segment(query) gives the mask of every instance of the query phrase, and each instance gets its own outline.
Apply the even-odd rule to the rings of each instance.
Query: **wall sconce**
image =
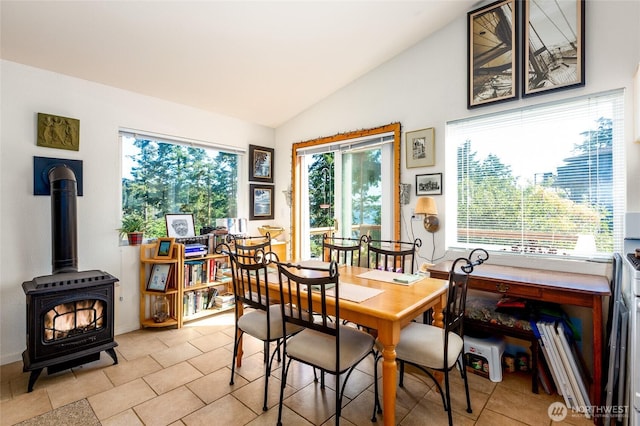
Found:
[[[430,197],[420,197],[417,201],[415,209],[415,214],[425,214],[423,223],[426,230],[431,233],[435,233],[439,228],[439,220],[437,216],[437,207],[434,198]]]
[[[410,199],[410,190],[411,184],[401,183],[400,184],[400,192],[399,197],[401,206],[402,205],[406,205],[409,203]]]
[[[292,190],[290,185],[288,188],[282,191],[284,195],[286,203],[286,204],[290,209],[292,202]]]

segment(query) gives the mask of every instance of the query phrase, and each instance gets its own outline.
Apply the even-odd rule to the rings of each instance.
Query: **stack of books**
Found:
[[[187,257],[202,256],[207,254],[208,250],[207,246],[202,244],[196,243],[192,243],[194,244],[186,244],[185,247],[185,257]]]
[[[218,308],[226,308],[234,305],[234,295],[230,293],[225,293],[227,294],[222,294],[215,297],[215,306]]]

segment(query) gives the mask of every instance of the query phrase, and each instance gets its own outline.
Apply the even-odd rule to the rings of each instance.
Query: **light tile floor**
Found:
[[[224,314],[191,323],[179,330],[146,329],[116,336],[119,364],[113,366],[111,358],[103,353],[99,361],[51,375],[42,374],[31,393],[26,392],[29,374],[22,372],[22,361],[0,366],[0,426],[17,424],[26,425],[183,425],[272,425],[276,423],[278,408],[280,368],[274,370],[269,381],[269,411],[262,412],[264,377],[262,342],[245,336],[243,365],[238,371],[233,385],[229,385],[233,330],[233,314]],[[536,394],[530,393],[530,375],[506,374],[501,382],[496,384],[474,374],[469,375],[473,413],[466,412],[463,382],[454,370],[452,390],[454,424],[486,426],[505,425],[554,425],[547,413],[550,403],[563,400],[559,395]],[[332,417],[335,382],[328,377],[324,391],[313,380],[313,370],[294,363],[288,378],[283,415],[283,425],[332,425],[336,420]],[[397,391],[396,421],[402,426],[425,425],[447,425],[447,418],[439,397],[428,378],[413,372],[405,376],[405,386]],[[368,357],[349,380],[341,421],[345,425],[370,425],[373,402],[373,361]],[[590,425],[591,421],[570,412],[563,424]],[[378,424],[382,424],[383,415],[378,415]]]

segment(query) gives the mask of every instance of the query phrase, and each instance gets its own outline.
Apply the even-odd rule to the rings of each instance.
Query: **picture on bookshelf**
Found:
[[[147,291],[152,291],[165,292],[168,286],[169,279],[171,271],[171,264],[153,264],[152,267],[149,279],[146,286]]]
[[[168,259],[172,258],[173,251],[173,247],[175,242],[175,238],[158,238],[156,244],[156,248],[154,254],[154,259]]]

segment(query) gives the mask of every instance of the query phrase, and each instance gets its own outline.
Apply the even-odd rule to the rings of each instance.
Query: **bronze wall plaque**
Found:
[[[79,120],[65,117],[41,113],[38,113],[37,124],[37,145],[45,147],[79,151]]]

